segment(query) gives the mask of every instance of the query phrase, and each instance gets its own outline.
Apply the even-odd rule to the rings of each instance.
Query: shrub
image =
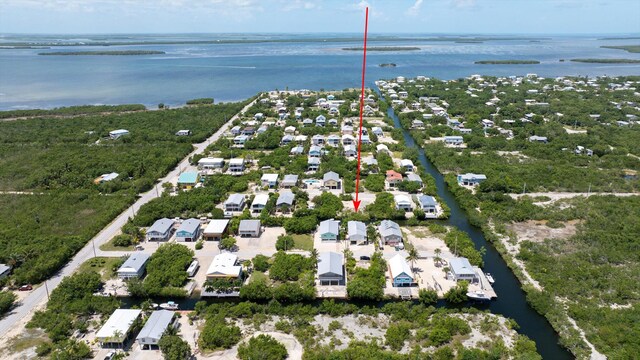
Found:
[[[288,235],[280,235],[277,239],[276,245],[276,250],[281,251],[291,250],[294,246],[294,240],[292,236]]]
[[[287,358],[288,354],[286,348],[272,336],[261,334],[259,336],[253,337],[246,343],[241,344],[238,349],[238,357],[242,360],[253,360],[257,359],[266,360],[283,360]]]
[[[401,350],[404,345],[405,341],[409,339],[411,334],[409,326],[406,324],[393,324],[388,327],[385,336],[386,344],[393,350],[397,351]]]
[[[120,234],[122,235],[117,235],[113,240],[112,242],[114,246],[119,247],[126,247],[131,246],[134,242],[133,236],[125,234]]]
[[[201,250],[203,247],[203,242],[202,240],[198,240],[200,241],[196,242],[195,247],[196,250]]]
[[[254,270],[262,272],[266,272],[269,269],[270,265],[268,261],[269,259],[267,256],[259,254],[254,257],[252,261],[254,269]]]
[[[425,305],[429,305],[437,303],[438,297],[437,291],[436,290],[428,289],[420,289],[419,292],[419,300],[421,303]]]
[[[203,348],[208,349],[217,349],[221,348],[228,349],[232,347],[241,340],[241,330],[236,326],[231,326],[227,325],[224,319],[216,318],[212,318],[207,320],[204,328],[200,336],[200,343]]]

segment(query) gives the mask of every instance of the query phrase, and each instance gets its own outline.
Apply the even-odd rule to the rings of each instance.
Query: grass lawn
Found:
[[[118,257],[97,257],[89,260],[82,264],[78,270],[78,272],[82,272],[93,271],[97,272],[101,275],[103,280],[107,280],[115,277],[115,273],[112,270],[114,266],[120,264],[122,261],[122,259]]]
[[[294,240],[294,248],[302,250],[311,251],[313,250],[313,238],[311,235],[307,234],[295,234],[297,235],[292,235],[292,236]]]
[[[115,246],[113,243],[113,239],[110,240],[99,247],[101,251],[133,251],[135,246],[135,245],[128,246],[124,247],[120,246]]]

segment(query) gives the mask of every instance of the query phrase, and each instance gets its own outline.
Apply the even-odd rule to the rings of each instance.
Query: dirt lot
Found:
[[[564,227],[558,228],[551,228],[546,225],[547,221],[540,221],[528,220],[530,221],[516,223],[507,225],[507,229],[514,232],[516,234],[518,242],[524,241],[526,240],[534,242],[542,242],[546,239],[566,239],[576,234],[577,230],[578,220],[572,220],[564,223]]]

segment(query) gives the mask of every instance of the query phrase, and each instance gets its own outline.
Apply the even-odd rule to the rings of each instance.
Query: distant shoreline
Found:
[[[48,52],[38,53],[38,55],[49,56],[124,56],[147,55],[156,55],[167,54],[163,51],[137,50],[123,50],[121,51],[81,51],[59,52]]]
[[[476,64],[480,64],[487,65],[485,64],[494,65],[506,65],[535,64],[540,64],[540,61],[536,60],[482,60],[481,61],[477,61],[473,62]]]
[[[601,48],[613,49],[620,50],[624,50],[631,53],[640,53],[640,45],[622,45],[620,46],[601,46]]]
[[[589,63],[612,64],[636,64],[640,63],[640,60],[636,59],[607,59],[587,58],[580,58],[576,59],[571,59],[570,61],[574,62]]]

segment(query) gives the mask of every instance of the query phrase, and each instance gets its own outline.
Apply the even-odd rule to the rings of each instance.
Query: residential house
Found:
[[[178,187],[185,189],[191,189],[196,186],[196,185],[199,181],[199,173],[194,171],[195,172],[183,172],[179,177],[177,183]]]
[[[228,171],[232,173],[241,173],[244,171],[245,167],[245,162],[243,158],[234,158],[229,161],[229,164]]]
[[[339,232],[340,222],[336,220],[331,219],[320,222],[318,229],[318,232],[322,241],[338,241],[339,236]]]
[[[260,213],[266,206],[269,200],[269,195],[267,194],[259,194],[254,197],[254,198],[252,203],[250,207],[252,213]]]
[[[142,310],[138,309],[116,309],[114,312],[96,334],[95,338],[100,344],[101,348],[110,348],[125,349],[133,336],[132,331],[133,325],[139,318]]]
[[[174,223],[174,220],[166,218],[162,218],[154,222],[152,226],[148,228],[146,232],[146,236],[148,241],[166,241],[171,237]]]
[[[122,129],[117,129],[119,130],[114,130],[109,132],[109,137],[114,140],[119,138],[130,134],[128,130]]]
[[[218,241],[222,239],[226,235],[229,222],[229,219],[212,219],[206,227],[203,232],[203,239],[210,241]]]
[[[338,120],[334,118],[332,118],[328,120],[328,124],[331,126],[337,126],[338,124]]]
[[[483,181],[487,179],[485,174],[481,174],[468,173],[464,174],[461,174],[457,175],[457,180],[460,185],[467,186],[475,186],[479,184]]]
[[[327,144],[333,147],[335,147],[339,146],[341,141],[341,137],[337,135],[333,134],[327,137]]]
[[[405,169],[405,170],[409,172],[413,172],[415,168],[415,167],[412,161],[408,159],[402,159],[401,162],[401,167]]]
[[[396,287],[406,287],[414,285],[414,275],[410,267],[405,258],[402,254],[398,253],[393,257],[389,261],[389,268],[393,286]]]
[[[372,129],[372,133],[379,137],[382,137],[384,135],[383,131],[381,127],[373,127]]]
[[[0,264],[0,279],[2,279],[6,277],[10,274],[11,270],[11,267],[5,264]]]
[[[353,135],[354,131],[353,126],[349,125],[343,125],[341,128],[341,133],[344,135]]]
[[[304,154],[304,147],[300,145],[296,145],[298,146],[293,147],[290,152],[291,155],[300,155]]]
[[[255,128],[250,126],[251,127],[246,127],[242,130],[241,134],[249,137],[255,134]]]
[[[435,215],[437,212],[437,203],[436,199],[432,196],[424,195],[419,195],[417,198],[421,209],[428,215],[431,214]]]
[[[168,329],[175,328],[179,325],[177,321],[176,313],[168,310],[156,310],[158,311],[153,311],[146,321],[144,326],[141,330],[136,338],[136,340],[142,350],[153,349],[159,349],[159,341]]]
[[[344,256],[342,253],[332,252],[320,252],[318,255],[318,268],[317,272],[320,285],[345,285],[344,264]]]
[[[309,150],[309,154],[308,155],[309,157],[320,158],[322,155],[322,149],[321,147],[316,145],[312,145]]]
[[[325,141],[325,137],[323,135],[317,134],[313,136],[312,137],[312,144],[315,145],[324,145]]]
[[[421,178],[418,174],[414,173],[408,173],[407,176],[407,181],[412,182],[414,182],[418,183],[421,188],[423,186],[423,182]]]
[[[406,195],[402,194],[398,194],[394,196],[394,198],[395,206],[397,210],[412,211],[413,209],[413,203],[410,198]]]
[[[321,162],[319,158],[315,157],[308,157],[308,168],[307,166],[308,171],[316,171],[319,169],[320,165]]]
[[[420,120],[416,119],[413,119],[411,127],[414,129],[423,129],[424,127],[424,122]]]
[[[216,255],[213,260],[207,271],[206,276],[208,280],[221,279],[219,278],[228,279],[240,279],[242,274],[242,267],[238,263],[238,257],[234,254],[233,254],[227,252]]]
[[[449,146],[458,146],[462,145],[464,141],[462,136],[445,136],[444,139],[444,143]]]
[[[198,169],[203,170],[216,169],[225,167],[224,166],[224,159],[220,158],[212,158],[206,157],[208,158],[203,158],[199,160],[198,161]]]
[[[472,283],[478,280],[478,276],[470,263],[467,258],[461,257],[456,257],[449,260],[450,277],[454,280],[459,281],[465,280]]]
[[[308,127],[308,126],[312,126],[313,125],[313,121],[314,120],[307,118],[303,120],[303,126]]]
[[[246,135],[239,135],[235,137],[234,137],[233,141],[235,145],[242,146],[249,140],[249,137]]]
[[[241,237],[253,237],[255,238],[260,237],[261,231],[261,224],[260,220],[241,220],[239,225],[238,232]]]
[[[225,211],[232,212],[238,212],[242,211],[245,205],[245,195],[236,193],[235,194],[231,194],[224,203],[224,205]]]
[[[342,134],[341,140],[342,138],[342,144],[345,145],[353,145],[356,143],[356,139],[351,135],[347,134],[343,135]]]
[[[285,134],[291,135],[295,134],[296,130],[296,127],[292,126],[286,126],[284,130]]]
[[[325,188],[334,189],[341,189],[341,181],[338,174],[332,171],[328,172],[323,175],[323,185]]]
[[[293,210],[293,206],[295,199],[295,195],[291,192],[286,191],[288,192],[284,192],[280,193],[278,198],[276,202],[276,209],[280,211],[285,212],[291,211],[292,208]]]
[[[344,145],[344,150],[343,152],[345,157],[356,157],[357,155],[357,151],[355,145],[346,145],[345,147]]]
[[[298,175],[290,174],[286,174],[280,184],[282,188],[291,188],[297,186],[299,177]]]
[[[261,178],[261,185],[264,187],[275,188],[277,187],[278,179],[278,174],[263,174]]]
[[[201,227],[200,220],[194,218],[190,218],[182,222],[182,223],[176,232],[176,241],[181,242],[187,242],[196,241],[200,234]]]
[[[120,279],[127,280],[133,278],[141,278],[144,274],[147,263],[151,255],[145,253],[139,252],[134,252],[125,261],[119,268],[117,271],[118,276]]]
[[[326,117],[322,115],[320,115],[316,117],[316,126],[320,127],[324,127],[326,122]]]
[[[362,222],[358,221],[349,221],[347,224],[347,239],[353,244],[365,244],[367,241],[367,233],[366,224]]]
[[[390,152],[387,146],[388,145],[382,144],[378,144],[376,147],[376,152],[379,153],[383,152],[389,154]]]
[[[403,242],[403,235],[401,231],[400,226],[396,223],[392,221],[388,220],[382,220],[378,228],[381,238],[382,242],[386,245],[395,246]]]
[[[241,127],[239,126],[234,126],[230,131],[232,135],[240,135],[241,133]]]
[[[387,170],[386,173],[386,182],[389,187],[395,187],[397,184],[403,180],[402,174],[399,173],[394,170]]]
[[[292,135],[287,134],[282,137],[281,142],[282,145],[287,145],[292,142],[294,141],[294,136]]]
[[[529,142],[547,143],[548,141],[547,137],[533,135],[529,137]]]
[[[486,119],[484,119],[481,121],[483,128],[492,128],[494,126],[494,122],[493,121]]]

